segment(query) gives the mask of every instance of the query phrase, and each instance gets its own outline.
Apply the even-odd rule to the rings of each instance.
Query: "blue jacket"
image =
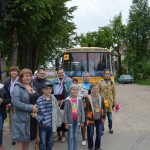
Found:
[[[39,110],[37,114],[37,118],[36,118],[39,123],[40,126],[45,127],[46,127],[46,128],[50,126],[50,119],[53,119],[51,120],[52,122],[52,132],[56,132],[57,128],[57,127],[61,126],[62,122],[62,119],[60,114],[60,110],[56,99],[52,93],[50,96],[50,98],[52,102],[52,112],[45,112],[47,111],[45,111],[46,109],[48,110],[50,109],[47,109],[47,103],[44,96],[42,94],[42,96],[38,98],[37,103],[38,108]],[[51,118],[50,114],[51,113],[52,117]]]
[[[69,96],[70,92],[70,87],[72,83],[72,79],[66,76],[63,82],[64,86],[66,90],[66,97]],[[50,81],[53,86],[53,91],[54,91],[56,87],[59,83],[57,78],[56,78],[52,80],[50,80]]]
[[[14,109],[14,118],[12,126],[12,141],[20,141],[29,142],[30,140],[30,119],[31,113],[33,110],[33,105],[31,105],[29,99],[29,95],[26,89],[23,84],[19,83],[21,82],[16,82],[16,83],[13,90],[11,94],[12,99],[11,101],[13,105]]]

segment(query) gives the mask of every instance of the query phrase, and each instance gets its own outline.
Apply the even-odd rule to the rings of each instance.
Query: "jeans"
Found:
[[[69,125],[68,130],[68,136],[67,140],[68,150],[77,150],[78,140],[79,126],[77,122],[77,121],[74,120],[72,125],[73,126]]]
[[[2,141],[3,133],[3,123],[2,112],[0,108],[0,145],[2,145]]]
[[[95,124],[89,124],[87,127],[88,142],[88,147],[89,149],[93,149],[93,141],[94,129],[94,125],[96,128],[96,134],[95,145],[95,149],[99,149],[101,146],[101,138],[102,126],[102,122],[100,118],[99,120],[95,120]]]
[[[39,150],[52,150],[53,135],[52,130],[46,129],[48,128],[40,127],[39,128],[39,138],[40,136]]]
[[[107,112],[108,124],[109,129],[112,129],[112,122],[113,124],[112,117],[112,112]],[[102,131],[104,131],[104,124],[102,127]]]

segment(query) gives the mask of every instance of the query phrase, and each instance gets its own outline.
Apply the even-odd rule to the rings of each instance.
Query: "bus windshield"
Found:
[[[82,76],[82,75],[84,71],[88,71],[89,72],[91,76],[102,76],[104,68],[105,69],[110,69],[108,70],[112,71],[111,59],[111,55],[110,53],[102,52],[96,52],[90,53],[92,52],[87,52],[79,53],[74,52],[70,53],[65,53],[63,56],[63,67],[67,76],[73,77],[74,76]]]

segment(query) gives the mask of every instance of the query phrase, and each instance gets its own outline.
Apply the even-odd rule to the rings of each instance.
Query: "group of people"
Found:
[[[90,75],[88,72],[84,72],[82,77],[82,81],[80,84],[76,78],[72,79],[66,76],[64,70],[61,68],[58,69],[56,78],[51,80],[45,78],[46,73],[44,68],[38,68],[36,76],[33,80],[31,69],[24,69],[20,71],[17,66],[12,66],[9,71],[10,77],[6,81],[1,91],[0,106],[0,150],[2,150],[2,140],[3,124],[6,117],[6,107],[9,108],[10,119],[12,140],[12,144],[16,146],[16,150],[28,150],[30,140],[39,140],[39,150],[52,150],[53,143],[59,140],[63,142],[67,141],[67,146],[68,150],[78,150],[78,137],[80,128],[81,128],[82,140],[82,145],[85,146],[86,144],[86,133],[87,131],[88,150],[101,150],[101,137],[104,132],[104,124],[107,115],[108,121],[109,133],[113,135],[112,120],[112,112],[114,107],[116,103],[115,92],[115,87],[114,83],[110,78],[110,71],[107,69],[104,70],[104,79],[98,83],[90,83]],[[94,129],[96,126],[96,133],[95,146],[93,143]],[[65,132],[68,132],[68,135],[66,136]],[[56,134],[54,138],[54,133],[58,133]]]

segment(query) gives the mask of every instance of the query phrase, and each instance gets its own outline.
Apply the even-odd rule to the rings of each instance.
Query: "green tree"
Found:
[[[148,0],[133,0],[132,3],[129,14],[129,18],[127,28],[127,40],[128,38],[127,44],[126,61],[128,65],[129,69],[134,75],[136,78],[140,78],[141,76],[141,74],[147,74],[148,72],[144,70],[146,70],[145,66],[145,62],[149,62],[150,54],[150,49],[149,45],[150,41],[150,8],[148,4]]]
[[[117,16],[115,16],[111,23],[112,37],[112,46],[114,53],[115,57],[116,56],[118,60],[118,75],[119,77],[122,73],[122,62],[121,58],[123,50],[125,46],[125,42],[126,38],[125,39],[126,31],[126,27],[127,26],[123,25],[122,20],[122,15],[121,13]]]
[[[0,30],[2,31],[1,35],[4,35],[5,38],[2,37],[1,41],[4,43],[7,41],[9,41],[7,48],[3,47],[10,55],[6,56],[8,61],[16,55],[15,63],[18,62],[20,68],[28,67],[34,71],[38,65],[44,65],[52,60],[56,54],[60,52],[60,48],[67,47],[69,45],[70,37],[74,32],[75,26],[72,20],[73,17],[72,12],[77,8],[75,7],[68,8],[66,5],[67,0],[56,0],[58,1],[52,0],[32,0],[28,1],[22,0],[23,1],[17,0],[7,0],[5,4],[6,14],[5,19],[1,22],[1,26]],[[13,63],[11,62],[10,66]],[[18,53],[18,57],[16,54]]]

